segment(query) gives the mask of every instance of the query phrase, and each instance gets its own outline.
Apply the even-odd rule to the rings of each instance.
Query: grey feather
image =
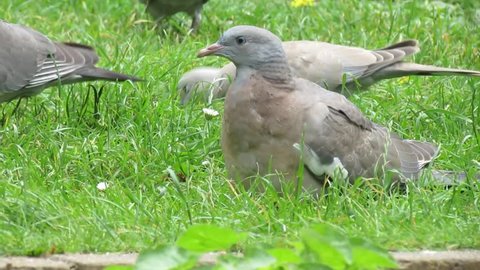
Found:
[[[96,80],[123,81],[127,80],[136,81],[140,80],[139,78],[95,67],[98,57],[93,48],[85,45],[70,43],[61,43],[53,42],[49,38],[34,30],[23,26],[0,21],[0,62],[0,102],[6,102],[16,98],[32,96],[38,94],[45,88],[53,85],[74,83],[84,81]]]
[[[295,76],[309,80],[327,89],[347,95],[353,91],[364,90],[370,86],[382,80],[398,77],[416,75],[424,76],[445,75],[480,76],[480,72],[471,70],[455,69],[405,62],[405,58],[416,53],[420,50],[416,40],[406,40],[381,49],[373,50],[367,50],[362,48],[345,46],[315,41],[290,41],[282,43],[289,64]],[[215,77],[235,77],[235,66],[231,63],[223,68],[223,74],[219,74]],[[229,86],[227,82],[221,85],[217,85],[218,89],[213,92],[218,93],[217,98],[223,97]],[[206,88],[198,88],[196,92],[204,92]],[[197,77],[198,80],[207,81],[208,78]],[[190,77],[192,84],[194,77]]]
[[[203,5],[209,1],[207,0],[183,0],[179,1],[165,0],[141,0],[139,1],[146,5],[146,8],[149,12],[155,19],[158,22],[167,17],[179,12],[185,12],[192,17],[192,23],[191,28],[196,31],[200,25],[201,21],[201,13]]]

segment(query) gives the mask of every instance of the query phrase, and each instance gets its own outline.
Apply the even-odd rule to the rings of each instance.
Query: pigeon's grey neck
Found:
[[[254,63],[251,67],[257,71],[263,78],[274,85],[278,87],[292,90],[294,89],[293,80],[293,76],[285,55],[283,51],[270,51],[266,57],[263,57]],[[262,59],[266,59],[263,62]]]

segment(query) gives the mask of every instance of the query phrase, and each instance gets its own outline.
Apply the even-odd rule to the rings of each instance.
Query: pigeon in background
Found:
[[[11,24],[0,20],[0,103],[23,97],[28,97],[38,94],[47,87],[61,84],[61,85],[79,82],[96,80],[117,81],[139,81],[139,78],[96,67],[95,65],[98,61],[98,57],[93,48],[85,45],[73,43],[62,43],[54,42],[44,35],[30,28],[15,24]]]
[[[139,1],[146,5],[146,8],[149,12],[155,19],[158,22],[167,17],[179,12],[185,12],[189,14],[192,18],[191,30],[192,28],[195,32],[200,25],[201,21],[201,13],[203,5],[209,0],[207,0],[157,0],[141,0]]]
[[[294,75],[311,81],[329,90],[348,95],[350,91],[365,90],[371,85],[381,80],[405,76],[416,75],[424,76],[445,75],[480,76],[480,71],[456,69],[425,65],[408,62],[404,62],[405,57],[415,54],[420,50],[416,40],[406,40],[381,49],[373,50],[314,41],[290,41],[282,43],[289,64]],[[189,72],[182,77],[178,86],[183,104],[196,94],[192,92],[203,93],[206,97],[211,90],[215,99],[225,96],[231,81],[235,78],[235,67],[232,62],[220,69],[215,73],[211,67],[209,75],[204,72],[196,74],[200,69],[196,69]],[[210,81],[211,85],[204,83],[196,85],[198,81]]]
[[[177,85],[180,96],[180,101],[181,105],[185,105],[187,103],[193,98],[199,98],[206,101],[209,103],[215,98],[224,97],[230,84],[230,75],[235,74],[235,65],[227,65],[223,68],[203,67],[195,68],[183,74]]]
[[[400,182],[406,179],[418,179],[424,168],[438,156],[438,147],[431,143],[403,139],[386,128],[372,122],[363,115],[360,110],[343,95],[327,90],[308,80],[296,77],[289,64],[280,39],[266,29],[250,26],[236,26],[226,31],[217,42],[203,49],[198,53],[199,57],[214,55],[225,57],[234,63],[237,68],[236,75],[226,96],[222,129],[222,150],[230,177],[243,183],[246,188],[253,186],[262,187],[256,180],[257,175],[266,176],[280,193],[282,181],[296,181],[301,159],[304,165],[303,186],[306,190],[317,192],[322,188],[326,177],[341,180],[353,181],[360,177],[369,178],[389,175],[394,182]],[[284,178],[270,174],[275,172],[282,174]]]

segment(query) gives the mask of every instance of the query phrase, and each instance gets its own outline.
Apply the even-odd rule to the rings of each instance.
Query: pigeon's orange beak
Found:
[[[197,55],[198,58],[206,56],[213,54],[218,51],[224,48],[225,47],[217,43],[215,43],[205,48],[200,50]]]

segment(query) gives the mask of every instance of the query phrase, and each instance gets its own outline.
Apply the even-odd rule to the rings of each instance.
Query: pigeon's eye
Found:
[[[240,36],[236,38],[236,41],[237,45],[242,45],[246,43],[246,39],[242,36]]]

